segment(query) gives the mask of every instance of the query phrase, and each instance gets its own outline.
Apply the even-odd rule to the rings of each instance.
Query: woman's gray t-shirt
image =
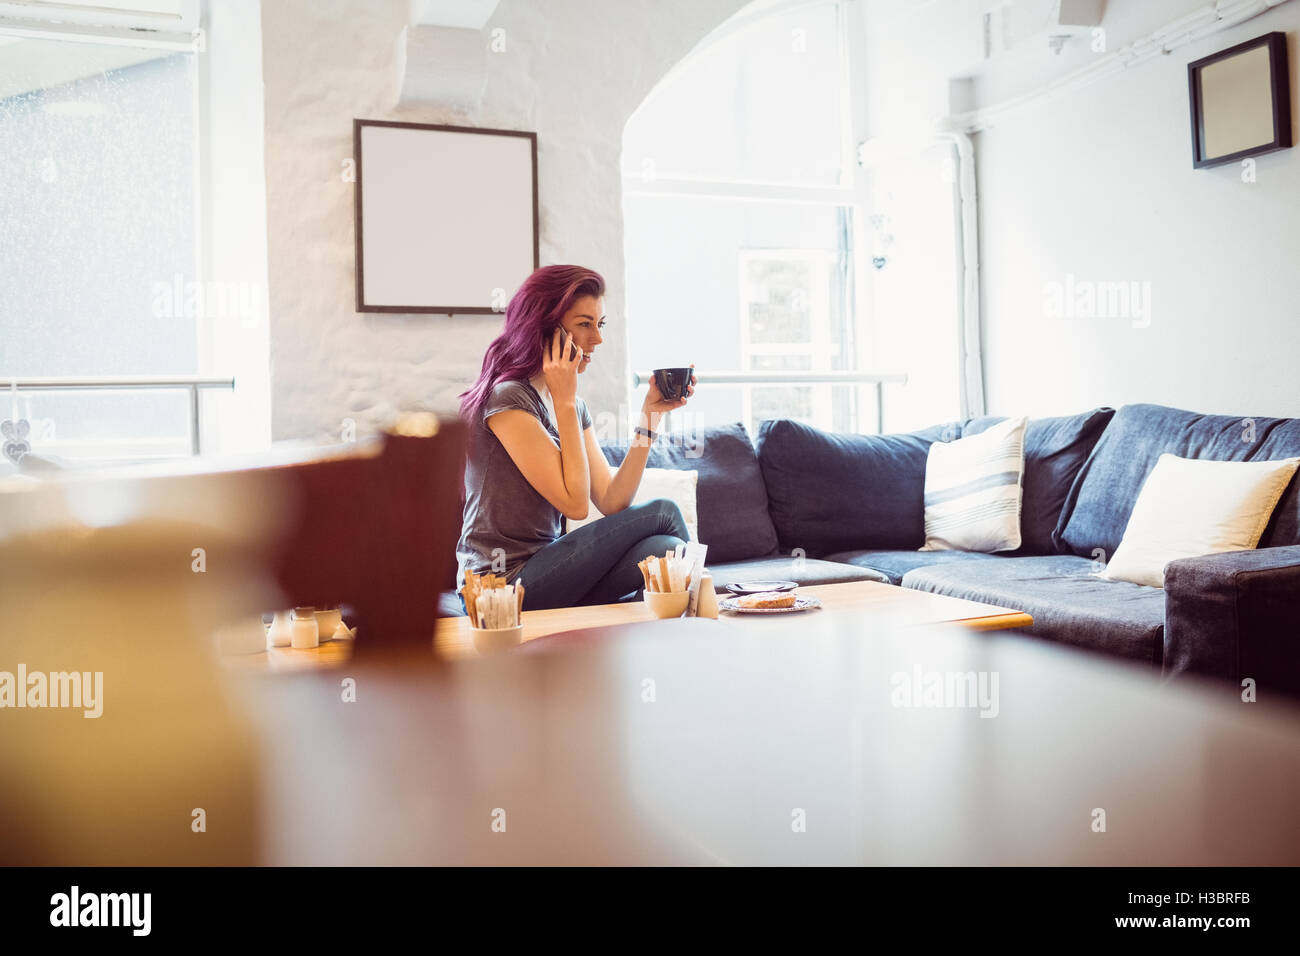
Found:
[[[462,537],[457,545],[458,571],[457,589],[463,587],[466,567],[478,573],[503,573],[511,583],[527,558],[564,534],[563,515],[532,487],[486,422],[492,414],[509,409],[521,409],[537,418],[559,448],[559,432],[551,410],[528,381],[502,381],[496,385],[477,420],[469,424]],[[593,422],[583,398],[577,397],[576,406],[583,431]]]

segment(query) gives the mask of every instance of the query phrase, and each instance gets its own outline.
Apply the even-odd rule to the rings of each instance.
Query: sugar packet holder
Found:
[[[465,573],[465,585],[461,592],[472,626],[478,629],[493,630],[519,626],[525,589],[520,578],[512,585],[506,584],[504,578],[494,574],[479,574],[467,569]]]

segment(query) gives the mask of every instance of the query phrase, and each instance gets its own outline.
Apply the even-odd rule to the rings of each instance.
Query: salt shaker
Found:
[[[313,607],[294,608],[293,618],[292,641],[290,645],[294,648],[313,648],[318,646],[319,642],[318,630]]]
[[[290,612],[286,611],[275,612],[273,621],[267,636],[267,647],[281,647],[290,646],[292,639],[292,622]]]
[[[701,574],[697,610],[697,617],[717,619],[719,611],[711,573],[706,568]]]

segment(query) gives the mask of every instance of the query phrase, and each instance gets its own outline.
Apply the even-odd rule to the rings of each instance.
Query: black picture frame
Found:
[[[362,131],[367,127],[383,127],[491,136],[524,138],[530,141],[532,221],[532,270],[540,268],[540,244],[538,182],[538,144],[536,132],[381,120],[353,119],[353,126],[355,251],[356,312],[408,314],[468,314],[501,315],[504,310],[488,306],[427,304],[380,305],[366,302],[365,294],[363,221],[364,211]]]
[[[1275,31],[1238,44],[1188,64],[1189,101],[1193,150],[1193,167],[1199,169],[1222,165],[1292,147],[1290,75],[1285,33]],[[1205,119],[1203,109],[1202,76],[1205,67],[1261,47],[1266,47],[1269,51],[1271,104],[1273,131],[1271,140],[1233,153],[1216,156],[1206,156]]]

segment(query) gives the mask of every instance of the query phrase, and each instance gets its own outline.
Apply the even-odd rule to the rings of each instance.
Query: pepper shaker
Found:
[[[267,635],[267,647],[286,647],[292,644],[292,624],[291,613],[287,611],[275,612],[273,621]]]
[[[711,572],[705,569],[701,572],[700,587],[698,599],[697,616],[714,619],[718,618],[719,610]]]

